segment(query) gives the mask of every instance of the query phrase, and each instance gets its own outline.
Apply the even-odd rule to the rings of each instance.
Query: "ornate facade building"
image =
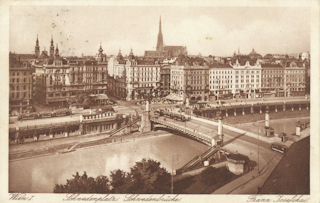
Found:
[[[262,65],[261,91],[263,95],[263,97],[275,97],[275,96],[279,97],[283,97],[284,95],[284,85],[285,81],[284,74],[284,67],[279,64],[262,64],[261,67]]]
[[[185,102],[188,97],[190,102],[203,101],[208,101],[209,97],[209,66],[205,63],[203,59],[197,58],[192,58],[184,57],[180,56],[177,60],[175,65],[171,66],[170,76],[171,78],[170,85],[171,93],[181,97],[184,103]]]
[[[148,95],[152,94],[153,96],[157,96],[158,92],[153,91],[160,88],[160,65],[157,61],[151,60],[140,60],[135,58],[131,50],[129,58],[126,62],[125,68],[126,72],[126,84],[127,96],[126,100],[142,99]]]
[[[41,104],[47,105],[48,104],[58,106],[66,106],[69,99],[80,93],[86,92],[92,94],[107,94],[107,66],[106,55],[102,53],[102,48],[100,45],[98,61],[94,60],[76,59],[68,61],[68,60],[59,56],[59,50],[57,45],[55,52],[54,58],[47,59],[37,64],[34,64],[36,79],[36,92],[35,96],[37,101]],[[53,39],[51,40],[50,55],[52,56]]]
[[[235,83],[234,77],[235,79],[234,71],[233,67],[229,64],[210,64],[209,69],[210,67],[209,74],[209,82],[210,96],[210,100],[214,100],[223,99],[227,96],[230,96],[231,94],[235,94],[235,86],[234,81]]]

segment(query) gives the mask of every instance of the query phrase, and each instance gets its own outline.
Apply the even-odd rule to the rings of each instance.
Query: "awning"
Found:
[[[89,96],[93,97],[94,100],[108,100],[109,99],[107,95],[105,94],[97,94],[95,95],[91,95]]]
[[[169,100],[179,101],[183,101],[183,97],[179,95],[175,94],[170,94],[165,97],[165,98]]]

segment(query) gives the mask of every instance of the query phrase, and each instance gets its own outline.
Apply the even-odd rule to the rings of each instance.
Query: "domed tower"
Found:
[[[121,49],[119,49],[119,54],[118,52],[117,59],[118,61],[123,60],[123,55],[122,57]]]
[[[40,48],[38,38],[38,34],[37,37],[35,49],[35,57],[38,58],[40,57]]]
[[[133,60],[134,58],[132,47],[129,55],[129,60]]]
[[[54,56],[54,50],[53,39],[53,35],[51,39],[50,53],[50,58],[53,58]]]
[[[106,62],[107,60],[107,55],[103,53],[103,51],[102,46],[100,41],[100,49],[99,47],[98,52],[100,53],[96,54],[96,60],[100,62]]]

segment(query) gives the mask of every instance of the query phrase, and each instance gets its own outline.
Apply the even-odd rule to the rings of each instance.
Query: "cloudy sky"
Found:
[[[306,7],[184,7],[180,7],[118,6],[21,6],[15,5],[9,8],[9,50],[18,53],[34,53],[34,48],[37,35],[39,36],[40,50],[49,50],[51,35],[53,35],[54,44],[58,43],[60,54],[66,56],[74,55],[78,56],[82,54],[93,55],[97,53],[101,42],[104,52],[108,55],[117,54],[120,48],[124,55],[129,54],[131,47],[135,55],[143,55],[145,50],[155,50],[159,25],[159,18],[161,14],[163,38],[166,45],[186,45],[189,54],[215,55],[224,56],[232,55],[239,47],[242,54],[249,54],[253,47],[259,54],[276,53],[282,54],[289,53],[297,53],[310,51],[310,10]]]

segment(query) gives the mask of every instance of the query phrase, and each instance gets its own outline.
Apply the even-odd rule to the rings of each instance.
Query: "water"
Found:
[[[66,184],[66,179],[70,179],[77,171],[81,176],[84,170],[88,176],[95,177],[102,175],[109,176],[111,170],[121,169],[127,171],[138,161],[140,161],[144,158],[150,158],[161,162],[161,166],[166,168],[169,173],[172,169],[172,162],[174,163],[173,168],[177,169],[181,167],[196,156],[201,154],[207,150],[208,146],[186,138],[171,134],[167,136],[162,136],[135,141],[126,143],[102,146],[79,150],[69,153],[52,155],[19,161],[9,162],[9,192],[36,193],[52,193],[55,184]]]

